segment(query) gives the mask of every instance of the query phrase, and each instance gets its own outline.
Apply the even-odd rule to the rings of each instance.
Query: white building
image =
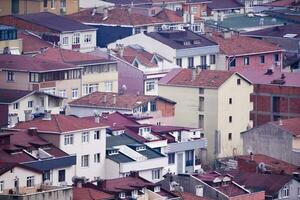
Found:
[[[62,108],[64,98],[50,94],[39,91],[12,90],[8,89],[0,89],[0,111],[3,116],[3,120],[0,121],[0,126],[7,126],[12,127],[18,122],[29,120],[38,115],[43,115],[47,112],[44,111],[51,111],[52,114],[58,114]]]
[[[84,176],[91,181],[94,180],[105,177],[105,157],[106,137],[105,139],[107,125],[105,126],[94,121],[90,121],[72,116],[58,115],[53,115],[47,119],[37,119],[30,121],[18,124],[16,128],[20,129],[32,127],[36,127],[41,137],[50,142],[60,149],[71,155],[76,155],[76,170],[73,176]]]
[[[187,30],[185,31],[166,31],[146,33],[142,33],[134,35],[118,40],[115,42],[108,45],[108,48],[112,49],[117,48],[118,45],[122,45],[127,46],[136,44],[142,47],[147,51],[153,54],[157,54],[172,62],[174,64],[182,67],[183,68],[193,68],[197,66],[207,69],[216,69],[216,56],[219,52],[219,48],[218,44],[206,38],[205,36]]]

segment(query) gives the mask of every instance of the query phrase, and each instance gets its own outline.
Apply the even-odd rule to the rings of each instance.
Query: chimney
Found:
[[[25,117],[25,121],[29,121],[32,120],[32,114],[31,116],[32,110],[24,110]]]
[[[29,135],[34,136],[32,135],[37,135],[37,128],[33,127],[29,128],[28,131]]]
[[[115,106],[116,102],[116,94],[113,94],[113,103]]]
[[[203,197],[203,185],[197,185],[195,186],[196,192],[196,196]]]
[[[51,110],[46,110],[44,111],[45,115],[43,119],[44,120],[51,120]]]
[[[137,177],[135,178],[139,177],[139,172],[137,171],[131,171],[130,173],[130,177]]]
[[[253,161],[254,161],[254,155],[251,151],[250,153],[250,160]]]
[[[95,122],[96,123],[100,123],[100,114],[96,113],[94,114]]]

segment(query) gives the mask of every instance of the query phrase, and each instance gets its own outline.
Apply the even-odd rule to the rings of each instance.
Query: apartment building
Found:
[[[135,94],[131,94],[125,93],[121,94],[108,92],[95,92],[88,95],[73,101],[69,103],[67,113],[71,115],[75,115],[81,117],[91,116],[95,114],[118,112],[125,114],[132,114],[138,118],[147,118],[150,124],[155,124],[159,123],[171,125],[174,121],[175,111],[175,106],[176,102],[159,96],[150,96]]]
[[[87,9],[69,16],[71,18],[87,25],[90,25],[98,29],[97,32],[97,46],[102,47],[106,47],[108,44],[120,39],[136,34],[144,32],[150,33],[151,32],[155,32],[163,30],[184,30],[184,27],[187,27],[193,31],[198,32],[204,32],[204,24],[202,19],[186,12],[184,16],[178,12],[163,7],[155,6],[141,6],[137,7],[133,6],[111,6],[107,7],[103,6],[101,7]]]
[[[24,15],[9,15],[0,17],[0,23],[5,25],[14,26],[18,29],[30,31],[38,35],[45,40],[50,42],[61,47],[61,48],[79,51],[82,52],[89,52],[94,50],[96,46],[96,28],[83,24],[77,21],[72,20],[64,16],[57,15],[47,12],[39,12],[41,13],[36,13]]]
[[[202,165],[206,164],[206,159],[207,139],[201,137],[201,130],[193,128],[165,125],[153,125],[146,123],[141,123],[140,120],[131,115],[127,115],[117,112],[109,114],[103,114],[99,121],[110,127],[110,135],[116,135],[125,134],[131,137],[137,141],[146,145],[156,151],[168,156],[168,165],[164,166],[162,174],[169,172],[177,174],[180,173],[191,173],[202,170]],[[88,119],[93,120],[93,117],[88,117]],[[147,118],[145,122],[149,122]]]
[[[56,186],[64,186],[72,184],[72,178],[75,173],[76,155],[70,155],[61,150],[39,136],[35,128],[28,128],[30,129],[18,130],[7,130],[0,133],[0,139],[1,143],[0,148],[0,163],[10,163],[10,165],[16,164],[16,163],[24,165],[25,167],[32,168],[41,173],[40,178],[35,183],[51,185]],[[9,184],[5,185],[4,182],[4,188],[12,189],[13,191],[18,188],[16,188]],[[18,173],[18,176],[22,176],[23,180],[25,178],[22,173]],[[6,181],[13,181],[8,179],[3,180]],[[24,183],[20,183],[19,186],[24,185]],[[0,186],[2,181],[0,177]],[[3,190],[3,184],[2,187]]]
[[[250,68],[267,69],[272,67],[281,70],[283,67],[283,54],[284,50],[277,45],[273,44],[269,42],[247,37],[239,35],[229,31],[229,32],[216,33],[212,33],[207,37],[209,38],[220,46],[220,53],[218,56],[217,69],[224,70],[230,70],[237,71],[241,68],[245,68],[246,67]]]
[[[237,73],[227,71],[209,70],[197,70],[183,69],[177,70],[175,69],[159,81],[159,94],[167,98],[174,99],[177,103],[175,107],[175,123],[180,126],[199,128],[203,129],[204,137],[208,139],[208,157],[210,161],[218,157],[223,157],[235,155],[242,152],[242,145],[240,137],[240,133],[246,130],[248,126],[252,125],[249,114],[252,109],[252,104],[250,101],[250,95],[253,91],[253,87],[250,81]]]
[[[182,31],[164,31],[158,32],[142,33],[138,34],[122,39],[118,40],[114,43],[109,44],[107,48],[115,48],[119,45],[123,45],[125,46],[130,45],[137,44],[141,46],[147,51],[151,53],[155,53],[160,55],[169,60],[174,64],[179,66],[183,68],[193,68],[199,66],[205,69],[215,69],[217,63],[216,56],[219,52],[219,45],[202,35],[193,32],[188,30]]]
[[[179,67],[163,57],[157,54],[151,53],[147,51],[142,47],[138,45],[131,45],[126,47],[120,46],[109,52],[113,52],[115,56],[121,59],[139,69],[145,74],[144,91],[145,95],[158,95],[158,83],[159,79],[165,76],[171,69],[175,68],[179,68]]]
[[[77,0],[2,0],[1,5],[0,16],[8,15],[15,14],[13,15],[22,14],[28,14],[41,12],[45,12],[45,11],[53,13],[58,15],[62,15],[74,13],[79,11],[79,1]]]
[[[70,154],[76,155],[76,170],[71,177],[75,176],[83,176],[90,180],[95,180],[101,178],[103,179],[106,175],[105,170],[105,162],[106,134],[106,128],[108,127],[94,121],[90,121],[72,116],[58,115],[51,115],[46,120],[40,119],[36,119],[29,121],[20,123],[15,126],[16,129],[25,129],[36,126],[39,136],[55,145],[58,148]]]
[[[63,98],[61,97],[42,92],[37,91],[15,90],[4,89],[0,89],[0,127],[4,127],[7,126],[12,127],[20,121],[25,121],[41,115],[45,115],[47,112],[51,112],[53,114],[59,114],[61,110],[63,103]]]

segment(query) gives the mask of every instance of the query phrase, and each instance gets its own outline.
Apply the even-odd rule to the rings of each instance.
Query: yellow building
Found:
[[[79,11],[79,0],[0,0],[0,16],[15,14],[25,14],[41,12],[45,12],[45,11],[60,15],[63,15],[75,13]]]
[[[216,158],[231,156],[242,153],[242,145],[240,137],[240,133],[246,130],[248,126],[253,124],[250,120],[250,112],[252,109],[252,104],[250,101],[250,95],[253,90],[252,83],[237,73],[225,71],[209,70],[201,71],[186,69],[176,69],[171,72],[159,82],[158,91],[159,95],[177,102],[175,109],[175,121],[176,125],[203,129],[204,135],[208,140],[208,157],[211,162]]]

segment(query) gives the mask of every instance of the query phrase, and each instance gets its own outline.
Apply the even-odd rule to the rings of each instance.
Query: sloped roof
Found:
[[[96,200],[113,199],[114,197],[114,196],[110,194],[104,192],[93,188],[85,187],[81,187],[81,188],[74,186],[73,189],[73,200]]]
[[[41,49],[49,48],[50,47],[54,45],[52,45],[46,41],[31,34],[24,32],[18,32],[18,38],[22,39],[23,45],[23,53],[29,53],[41,51]]]
[[[15,127],[17,129],[27,129],[31,127],[36,127],[39,132],[51,133],[56,134],[61,134],[67,132],[93,128],[102,128],[106,126],[101,123],[95,123],[94,121],[90,121],[86,119],[80,118],[74,116],[60,115],[52,115],[50,120],[38,119],[34,119],[30,121],[18,123]]]
[[[33,168],[17,163],[12,163],[0,162],[0,176],[8,171],[17,167],[21,168],[41,174],[43,172],[38,170],[34,168]]]
[[[182,69],[174,71],[174,73],[169,73],[159,81],[159,84],[168,85],[174,85],[192,87],[214,88],[218,88],[235,73],[230,71],[212,70],[206,70],[199,72],[196,76],[194,80],[192,78],[192,73],[193,73],[191,69]]]
[[[3,103],[7,104],[12,103],[34,92],[35,91],[18,90],[2,89],[0,89],[0,104]]]
[[[270,123],[274,124],[281,129],[282,129],[288,132],[297,137],[300,137],[300,118],[293,118],[289,119],[284,119],[280,121],[282,122],[277,121],[271,122]]]
[[[277,45],[276,45],[263,40],[256,39],[244,36],[240,36],[236,34],[232,34],[230,38],[224,38],[221,34],[215,33],[209,37],[209,38],[219,44],[221,52],[227,55],[228,56],[235,56],[251,54],[259,54],[267,52],[283,51],[284,50]]]
[[[40,13],[35,13],[23,15],[14,15],[14,17],[21,19],[30,23],[31,23],[46,27],[52,30],[54,30],[60,32],[70,32],[77,31],[92,30],[96,30],[95,28],[81,23],[70,19],[64,16],[62,16],[47,12],[38,12]]]
[[[210,9],[215,10],[217,10],[232,9],[241,8],[245,6],[237,0],[212,0],[212,3],[209,3],[208,6]]]
[[[248,31],[250,32],[241,33],[244,35],[256,36],[271,37],[283,37],[288,34],[296,34],[294,38],[300,38],[300,25],[298,24],[287,24],[285,25],[268,28],[258,30],[254,31]]]

